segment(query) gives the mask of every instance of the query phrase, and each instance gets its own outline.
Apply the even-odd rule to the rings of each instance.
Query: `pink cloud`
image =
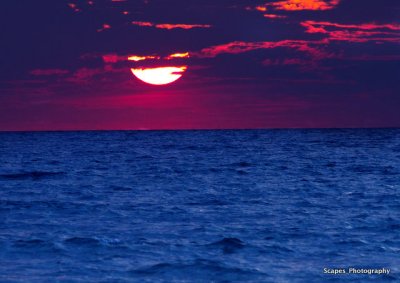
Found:
[[[239,54],[262,49],[285,48],[291,48],[303,52],[307,53],[315,59],[322,59],[332,57],[333,55],[328,53],[318,47],[320,45],[327,42],[321,41],[292,40],[282,40],[284,41],[271,42],[273,41],[257,42],[248,42],[238,41],[232,42],[225,44],[214,46],[202,49],[199,53],[195,54],[199,57],[210,58],[215,57],[221,54]]]
[[[400,42],[400,24],[377,24],[373,23],[359,24],[341,24],[328,22],[306,21],[300,24],[306,28],[306,33],[315,34],[325,34],[329,40],[356,42],[367,42],[371,41],[384,42]]]
[[[266,18],[273,19],[283,19],[288,17],[285,15],[269,14],[264,14],[265,19]]]
[[[340,4],[341,0],[280,0],[282,1],[270,2],[264,5],[260,5],[252,7],[246,7],[246,10],[263,12],[264,13],[271,9],[275,10],[290,11],[315,10],[313,11],[321,10],[321,11],[333,9]],[[270,13],[266,15],[271,15]]]
[[[77,13],[82,11],[80,10],[82,9],[78,8],[78,6],[74,3],[69,3],[67,4],[69,8],[73,10],[73,11]]]
[[[153,27],[154,25],[153,23],[149,22],[137,21],[133,21],[132,24],[137,26],[148,27]]]
[[[103,60],[104,63],[108,64],[112,64],[120,62],[125,61],[127,60],[127,56],[123,56],[113,53],[109,54],[105,54],[101,56]]]
[[[135,25],[145,27],[152,27],[160,29],[165,29],[169,30],[174,29],[184,29],[203,28],[211,28],[211,25],[205,24],[167,24],[169,23],[162,24],[158,24],[150,22],[133,21],[132,24]]]
[[[103,32],[103,31],[111,29],[111,25],[110,25],[106,23],[105,22],[102,26],[102,28],[98,29],[97,32]]]
[[[276,2],[270,3],[268,3],[267,6],[270,6],[278,10],[294,11],[307,10],[329,10],[334,8],[338,5],[340,4],[340,0],[285,0]]]

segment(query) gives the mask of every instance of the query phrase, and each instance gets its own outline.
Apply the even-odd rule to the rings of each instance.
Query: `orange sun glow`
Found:
[[[147,68],[132,68],[131,70],[134,76],[146,83],[154,85],[164,85],[172,83],[181,78],[183,74],[186,70],[188,66],[182,66],[178,67],[169,67]]]

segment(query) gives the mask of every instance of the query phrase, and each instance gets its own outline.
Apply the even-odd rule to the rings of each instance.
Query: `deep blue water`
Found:
[[[0,133],[0,282],[333,282],[400,281],[400,129],[376,130],[317,130],[134,132]],[[323,273],[323,268],[391,268],[391,274],[378,276],[358,275],[328,275]]]

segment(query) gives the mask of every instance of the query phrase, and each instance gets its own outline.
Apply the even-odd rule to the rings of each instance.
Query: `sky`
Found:
[[[80,130],[235,129],[286,128],[339,128],[400,127],[400,0],[159,0],[8,0],[2,2],[0,13],[0,131]],[[162,67],[180,67],[183,71],[175,82],[164,85],[154,85],[146,83],[133,74],[132,70],[146,70]],[[150,73],[150,79],[159,80],[159,75]]]

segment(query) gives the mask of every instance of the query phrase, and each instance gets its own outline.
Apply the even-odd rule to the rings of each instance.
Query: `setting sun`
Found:
[[[182,66],[178,67],[169,67],[147,68],[132,68],[131,71],[137,78],[146,83],[154,85],[164,85],[172,83],[181,78],[183,74],[186,70],[188,66]]]

